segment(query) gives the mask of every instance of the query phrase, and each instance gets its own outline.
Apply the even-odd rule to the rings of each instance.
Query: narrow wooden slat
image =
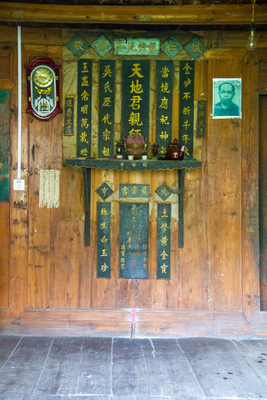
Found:
[[[82,354],[81,356],[80,371],[77,383],[76,392],[77,395],[94,395],[92,394],[110,395],[112,390],[111,373],[112,364],[111,360],[112,354],[111,355],[112,338],[85,338],[84,341]]]
[[[83,347],[83,338],[55,338],[47,358],[38,382],[35,389],[35,396],[41,396],[48,393],[50,396],[57,395],[70,395],[75,394],[76,385],[79,373],[79,368],[81,359],[81,355]]]
[[[241,162],[242,194],[241,200],[242,214],[242,225],[241,229],[242,241],[243,289],[243,309],[248,321],[252,321],[259,308],[259,244],[258,239],[259,215],[258,190],[259,168],[259,148],[258,125],[258,115],[254,110],[258,110],[259,101],[258,96],[254,88],[258,82],[258,58],[256,52],[249,52],[243,61],[243,108],[247,111],[243,114],[242,127],[242,158]],[[255,105],[252,108],[251,104]]]
[[[3,366],[8,359],[10,355],[13,351],[19,342],[20,341],[20,337],[16,337],[0,336],[0,370],[1,370]]]
[[[164,392],[164,396],[171,396],[185,398],[193,398],[198,396],[202,397],[203,393],[201,388],[195,377],[187,360],[175,339],[170,339],[166,340],[162,339],[144,339],[141,341],[146,367],[146,371],[150,395],[159,396]],[[175,375],[176,379],[172,379]]]
[[[259,253],[260,257],[259,261],[260,279],[260,307],[262,311],[267,311],[267,239],[267,220],[265,216],[267,215],[267,138],[265,132],[266,132],[265,128],[267,124],[267,96],[260,96],[259,103],[259,237],[260,251]]]
[[[149,393],[149,388],[147,378],[146,364],[142,353],[141,344],[141,340],[119,339],[113,339],[113,372],[112,387],[114,396],[120,396],[127,398],[129,394],[137,396],[143,396],[144,399]],[[127,362],[127,375],[125,375],[125,362]]]
[[[241,119],[212,119],[209,115],[208,119],[207,164],[208,186],[206,189],[208,193],[206,206],[208,210],[207,221],[207,235],[209,257],[207,266],[209,271],[208,298],[209,308],[215,310],[241,310],[242,306],[240,295],[242,285],[241,262],[241,240],[240,236],[241,212],[240,206],[241,198]],[[211,61],[208,68],[209,80],[208,90],[211,100],[213,91],[212,84],[212,78],[229,77],[229,68],[231,72],[231,77],[235,78],[240,77],[241,62],[234,60],[222,63],[218,61]],[[212,100],[208,106],[211,109]]]
[[[25,191],[19,192],[11,190],[10,195],[10,221],[18,220],[20,224],[14,224],[10,225],[10,259],[9,304],[13,313],[16,317],[22,314],[27,303],[27,277],[28,237],[29,233],[28,228],[28,182],[27,173],[24,175],[23,167],[27,169],[28,163],[28,128],[26,115],[22,112],[21,151],[21,156],[22,172],[21,176],[25,178]],[[18,147],[17,136],[17,130],[18,124],[16,111],[18,107],[17,98],[17,86],[10,91],[10,132],[14,132],[14,140],[11,139],[10,152],[13,156],[11,163],[11,174],[10,172],[11,183],[13,178],[17,178],[17,151]],[[17,83],[17,60],[16,47],[10,56],[10,64],[11,68],[10,79]],[[27,63],[27,56],[22,46],[22,63]],[[22,85],[26,88],[26,76],[22,76]],[[23,96],[24,91],[21,92]]]
[[[0,222],[1,220],[0,227],[0,307],[7,308],[9,305],[9,253],[10,231],[9,227],[10,221],[10,203],[1,201],[0,204]]]

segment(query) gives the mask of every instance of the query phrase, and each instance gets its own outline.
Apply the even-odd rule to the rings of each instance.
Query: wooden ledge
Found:
[[[229,5],[173,5],[153,6],[89,5],[62,5],[18,3],[1,2],[0,5],[0,21],[21,22],[31,23],[30,22],[84,24],[102,23],[117,24],[147,24],[188,25],[192,24],[196,25],[237,24],[250,24],[252,8],[251,4],[241,5],[235,4]],[[267,20],[267,5],[255,5],[255,20],[256,24],[265,24]]]

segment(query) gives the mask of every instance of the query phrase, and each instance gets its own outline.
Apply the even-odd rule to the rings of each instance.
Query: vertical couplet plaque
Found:
[[[64,128],[64,135],[67,136],[72,136],[74,133],[73,125],[74,123],[74,96],[66,96],[65,99],[65,109]]]
[[[194,73],[195,61],[180,61],[180,100],[179,123],[179,140],[180,144],[185,145],[185,159],[193,159],[193,143],[194,121]]]
[[[206,116],[207,104],[207,100],[205,99],[199,99],[197,103],[197,131],[196,138],[205,138],[206,132]]]
[[[156,141],[159,146],[159,154],[166,154],[167,149],[172,140],[172,108],[173,86],[173,61],[157,61],[156,67],[157,81],[157,98],[156,105],[157,103],[156,114]]]
[[[126,137],[133,132],[136,132],[141,135],[142,134],[148,141],[149,131],[149,93],[150,71],[150,60],[135,61],[129,60],[123,60],[122,105],[122,126],[121,131],[124,137]]]
[[[157,279],[170,279],[170,269],[171,247],[171,204],[158,203],[158,207],[157,228]]]
[[[98,202],[97,205],[97,278],[110,278],[110,274],[111,266],[110,264],[111,260],[111,237],[110,233],[111,229],[110,224],[111,226],[111,203],[103,202]]]
[[[92,61],[88,59],[78,59],[78,91],[77,89],[78,96],[77,124],[77,157],[90,157],[91,149],[91,109],[92,75]]]
[[[99,124],[98,147],[98,158],[114,157],[114,112],[115,90],[115,60],[100,60],[99,69]]]
[[[120,278],[129,278],[133,279],[144,278],[148,278],[148,262],[149,258],[148,249],[148,236],[149,214],[149,203],[120,203],[120,230],[119,251],[120,249],[119,260],[120,270],[119,274]]]

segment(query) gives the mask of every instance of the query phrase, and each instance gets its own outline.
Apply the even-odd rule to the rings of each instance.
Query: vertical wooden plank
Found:
[[[209,296],[208,300],[210,309],[217,310],[240,310],[242,306],[240,295],[242,289],[241,256],[241,240],[240,236],[241,216],[241,172],[240,168],[241,162],[241,123],[241,119],[213,119],[209,116],[208,125],[208,136],[207,140],[208,162],[207,168],[208,180],[208,201],[206,205],[209,211],[207,220],[209,264],[209,285],[208,290]],[[240,78],[241,70],[241,62],[235,60],[227,61],[209,61],[209,91],[210,99],[212,95],[212,78],[225,77]]]
[[[258,95],[254,89],[258,81],[259,68],[257,55],[253,52],[248,52],[243,61],[243,109],[242,132],[242,169],[241,173],[242,183],[242,229],[241,233],[242,237],[243,286],[243,310],[248,321],[252,320],[254,315],[259,309],[259,244],[258,229],[259,223],[258,192],[259,150],[258,127],[258,114],[254,111],[259,109],[258,106],[259,102]]]
[[[9,238],[10,234],[9,221],[10,216],[9,213],[10,206],[9,202],[0,201],[0,222],[1,220],[0,227],[0,307],[7,308],[9,305]]]
[[[260,96],[259,103],[259,222],[260,266],[260,300],[261,310],[267,311],[267,137],[266,133],[267,119],[267,95],[263,95],[265,96]]]
[[[207,147],[207,140],[200,140],[195,138],[196,130],[194,132],[194,158],[201,160],[203,164],[202,168],[197,169],[185,172],[184,201],[184,247],[178,249],[178,239],[177,242],[177,256],[175,261],[177,265],[177,287],[172,287],[172,292],[169,298],[175,300],[174,294],[176,290],[177,296],[177,302],[179,305],[179,309],[193,310],[198,309],[208,309],[207,289],[208,285],[208,271],[207,226],[206,221],[208,213],[207,176],[205,169],[207,162],[207,152],[201,151]],[[195,80],[195,100],[203,92],[207,97],[207,89],[206,84],[207,80],[207,62],[195,62],[195,73],[197,77]]]
[[[19,192],[11,190],[10,197],[10,221],[13,221],[10,225],[10,265],[9,298],[11,310],[14,316],[18,317],[22,315],[27,304],[27,259],[28,237],[28,181],[27,177],[28,161],[28,119],[24,112],[22,112],[22,121],[21,144],[22,144],[21,155],[22,172],[21,177],[25,179],[25,191]],[[10,153],[12,154],[11,163],[11,173],[10,175],[11,181],[17,177],[17,151],[18,147],[17,134],[17,127],[18,123],[17,116],[18,103],[17,96],[17,84],[10,92],[10,130],[11,134]],[[10,77],[13,82],[17,82],[17,48],[16,46],[10,56],[10,67],[11,65]],[[26,85],[26,76],[22,73],[22,98],[27,100]],[[22,65],[26,64],[28,60],[22,45]],[[22,111],[26,110],[24,101],[22,100]],[[12,223],[17,220],[19,223]]]

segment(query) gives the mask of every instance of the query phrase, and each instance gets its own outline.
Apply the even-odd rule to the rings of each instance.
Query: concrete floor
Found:
[[[0,400],[7,400],[164,400],[181,399],[185,400],[218,399],[267,399],[267,340],[248,340],[236,341],[206,338],[168,339],[140,339],[77,337],[56,337],[4,336],[0,337]]]

